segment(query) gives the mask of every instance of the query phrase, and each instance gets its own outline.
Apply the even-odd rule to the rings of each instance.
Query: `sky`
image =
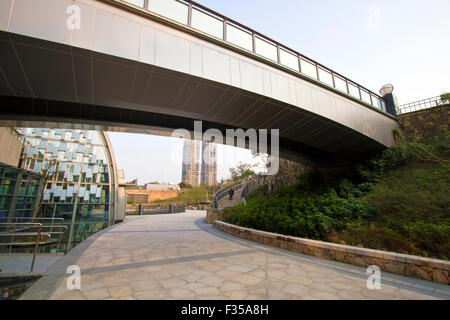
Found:
[[[450,0],[314,0],[197,0],[202,4],[260,32],[313,59],[375,92],[388,83],[392,84],[400,105],[439,95],[450,90]],[[153,181],[178,183],[181,179],[181,162],[182,140],[164,137],[121,133],[109,133],[119,168],[124,168],[127,181],[138,177],[140,184]],[[235,166],[240,162],[255,162],[249,151],[220,145],[218,149],[218,179],[229,178],[229,168]],[[169,153],[171,156],[170,165],[166,165]]]

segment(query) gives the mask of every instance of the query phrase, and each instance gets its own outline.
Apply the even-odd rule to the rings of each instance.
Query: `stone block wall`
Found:
[[[267,232],[236,226],[220,221],[214,221],[212,226],[229,234],[268,245],[300,253],[359,266],[363,267],[367,267],[371,265],[378,265],[382,271],[389,272],[445,284],[449,284],[450,261],[448,261],[421,257],[377,250],[355,247],[313,240],[294,237]]]
[[[309,168],[309,162],[302,163],[280,158],[279,161],[279,169],[277,174],[272,176],[264,176],[265,182],[269,187],[269,191],[276,191],[283,187],[289,186],[298,183],[300,175],[304,173]]]
[[[449,105],[444,105],[431,108],[408,113],[402,114],[398,116],[399,123],[408,140],[415,140],[423,138],[426,139],[436,139],[442,136],[449,131]]]

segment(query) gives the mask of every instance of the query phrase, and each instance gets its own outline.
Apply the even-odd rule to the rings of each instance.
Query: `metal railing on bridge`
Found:
[[[218,208],[221,201],[223,201],[229,195],[229,191],[232,187],[233,190],[239,190],[243,188],[247,182],[248,181],[241,181],[226,186],[217,191],[214,195],[213,203],[212,204],[213,208]]]
[[[8,220],[18,220],[22,221],[27,220],[30,222],[0,222],[0,247],[8,247],[8,254],[11,254],[12,248],[21,247],[34,247],[33,256],[30,269],[31,274],[34,270],[36,257],[39,251],[39,247],[57,243],[59,245],[61,239],[60,236],[67,231],[67,226],[63,224],[63,218],[26,218],[22,217],[18,218],[13,217]],[[51,238],[55,235],[59,235],[59,239]]]
[[[116,3],[161,17],[165,20],[169,19],[173,23],[183,25],[231,45],[235,48],[252,54],[276,65],[316,81],[327,87],[332,88],[362,102],[367,105],[386,112],[386,106],[381,96],[310,58],[286,46],[255,30],[191,0],[102,0],[106,2]]]
[[[245,196],[253,191],[260,186],[261,186],[262,182],[259,177],[254,177],[247,180],[237,182],[226,186],[215,193],[212,205],[213,205],[213,208],[218,208],[221,201],[225,200],[229,195],[229,191],[232,187],[233,190],[241,190],[240,199],[244,198]]]
[[[421,110],[431,108],[442,105],[449,104],[450,104],[450,98],[448,94],[447,95],[443,95],[436,97],[425,99],[418,101],[398,106],[397,109],[397,114],[403,114],[407,113]]]

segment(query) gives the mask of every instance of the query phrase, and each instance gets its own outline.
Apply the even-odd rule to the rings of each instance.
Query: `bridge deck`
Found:
[[[362,268],[271,248],[227,235],[202,223],[205,212],[189,211],[187,213],[129,218],[124,222],[92,236],[62,258],[49,270],[49,274],[40,279],[21,299],[239,299],[440,299],[450,299],[450,292],[446,286],[382,272],[382,289],[369,291],[366,287],[366,271]],[[81,267],[81,290],[66,290],[66,267],[75,263]]]

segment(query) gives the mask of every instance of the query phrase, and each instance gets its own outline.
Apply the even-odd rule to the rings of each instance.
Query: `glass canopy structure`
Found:
[[[19,165],[22,168],[40,174],[44,177],[44,184],[42,201],[39,216],[51,218],[62,218],[70,231],[65,234],[60,247],[64,252],[69,250],[92,234],[114,223],[114,213],[115,197],[117,186],[114,162],[106,135],[99,131],[36,128],[17,128],[24,146]]]

